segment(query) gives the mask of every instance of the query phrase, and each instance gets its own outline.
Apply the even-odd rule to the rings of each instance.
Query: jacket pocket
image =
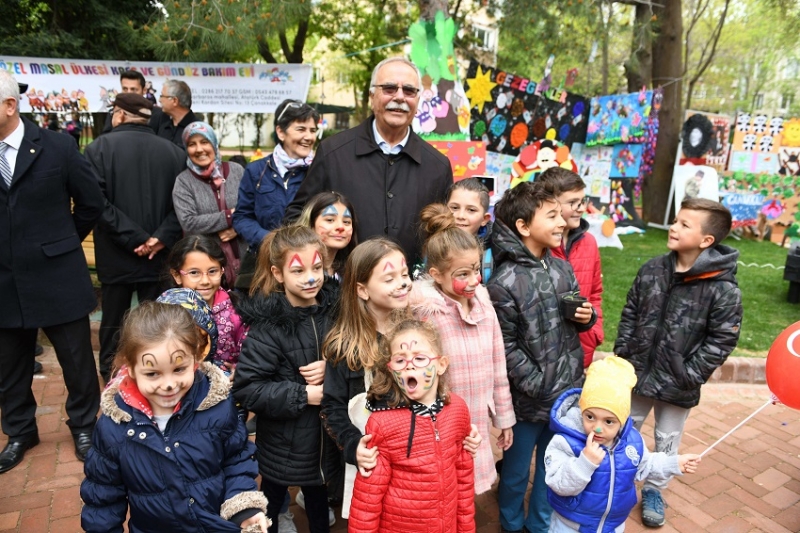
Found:
[[[46,257],[56,257],[67,253],[80,247],[81,242],[76,233],[71,235],[53,242],[42,244],[42,250]]]

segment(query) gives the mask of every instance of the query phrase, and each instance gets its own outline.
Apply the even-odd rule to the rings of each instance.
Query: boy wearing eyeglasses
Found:
[[[571,264],[578,283],[581,296],[589,300],[597,315],[597,320],[590,330],[579,334],[584,354],[584,369],[592,363],[595,349],[604,341],[602,303],[602,295],[603,291],[600,254],[596,239],[588,232],[589,224],[583,217],[589,202],[585,184],[578,174],[562,167],[552,167],[541,173],[536,179],[555,195],[561,206],[561,214],[566,223],[560,246],[551,249],[552,253],[555,257],[566,260]]]

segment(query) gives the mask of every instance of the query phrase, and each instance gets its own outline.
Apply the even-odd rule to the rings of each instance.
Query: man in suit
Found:
[[[42,328],[54,346],[68,392],[66,411],[78,458],[83,460],[90,447],[100,396],[97,372],[92,350],[88,315],[97,305],[81,243],[102,213],[104,200],[95,175],[70,137],[41,129],[19,115],[19,90],[16,80],[5,71],[0,71],[0,292],[3,310],[0,314],[0,404],[2,430],[10,439],[0,455],[0,473],[10,470],[22,461],[26,451],[40,442],[35,418],[36,401],[31,390],[37,328]]]

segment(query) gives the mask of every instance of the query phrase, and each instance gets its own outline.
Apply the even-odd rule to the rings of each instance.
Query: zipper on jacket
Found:
[[[437,462],[437,467],[439,472],[438,479],[440,480],[444,480],[444,470],[442,466],[441,445],[439,433],[436,422],[436,414],[431,413],[430,418],[431,419],[435,437],[435,441]],[[444,523],[444,516],[445,516],[443,504],[444,500],[444,496],[442,492],[442,483],[438,483],[439,489],[439,497],[438,499],[439,503],[440,531],[445,531],[447,530]]]
[[[640,381],[642,384],[648,378],[652,368],[656,350],[660,340],[662,328],[658,327],[656,331],[647,360],[646,366]],[[667,290],[665,302],[661,309],[658,324],[663,324],[666,313],[669,306],[672,291],[675,285],[671,277]],[[637,385],[632,392],[637,393],[641,390]]]
[[[320,452],[319,461],[319,470],[323,483],[326,483],[323,467],[324,449],[324,441],[325,431],[322,422],[320,424],[320,444],[319,448]],[[310,320],[314,334],[317,351],[317,362],[321,358],[318,334],[317,331],[313,315],[311,315]]]
[[[609,459],[610,467],[610,483],[608,500],[606,509],[599,522],[597,532],[602,533],[605,520],[610,512],[611,508],[615,484],[615,463],[613,454],[615,446],[610,449],[607,449],[607,455]]]

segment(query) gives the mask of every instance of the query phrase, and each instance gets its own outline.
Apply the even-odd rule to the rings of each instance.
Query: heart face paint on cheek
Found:
[[[470,298],[474,297],[474,291],[467,293],[465,292],[468,286],[469,286],[469,282],[465,280],[461,280],[453,279],[452,284],[453,292],[458,295]]]

